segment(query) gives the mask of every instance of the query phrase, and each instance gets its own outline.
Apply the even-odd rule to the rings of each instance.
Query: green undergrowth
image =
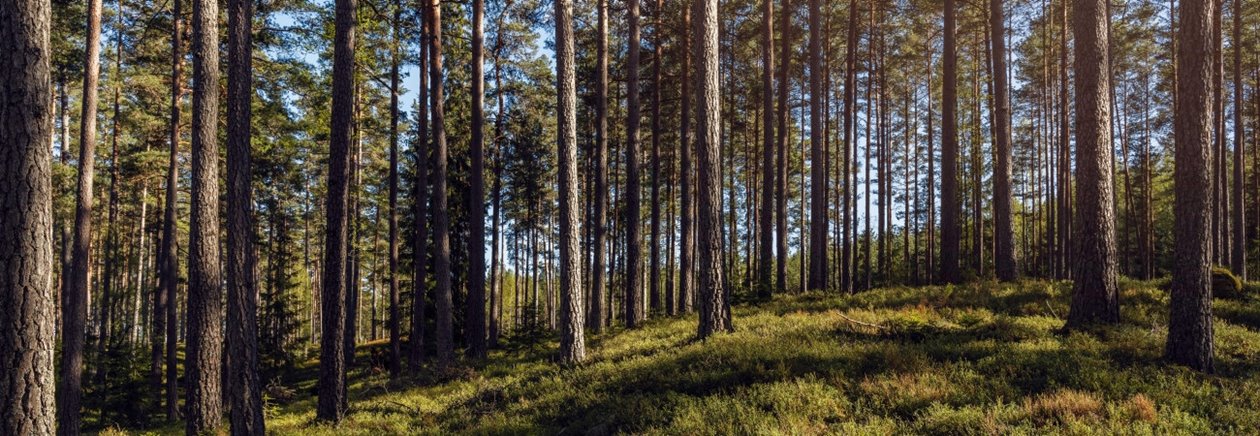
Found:
[[[1083,332],[1062,333],[1071,283],[1031,281],[1015,284],[981,283],[955,287],[885,288],[844,297],[815,294],[777,297],[771,302],[735,307],[736,332],[694,342],[695,316],[654,320],[634,331],[617,330],[588,339],[588,363],[574,368],[560,368],[551,362],[555,341],[534,345],[511,344],[480,364],[395,382],[373,365],[382,343],[360,349],[362,367],[351,374],[349,414],[340,426],[314,423],[315,363],[310,362],[273,386],[286,399],[268,398],[268,431],[280,434],[608,434],[1159,434],[1254,433],[1260,424],[1260,299],[1216,300],[1217,374],[1204,375],[1161,361],[1167,327],[1167,295],[1153,282],[1122,282],[1122,324]]]

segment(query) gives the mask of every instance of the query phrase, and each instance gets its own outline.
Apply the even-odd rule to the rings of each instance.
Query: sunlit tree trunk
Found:
[[[699,294],[700,311],[698,337],[704,339],[714,334],[732,330],[729,295],[728,290],[723,288],[722,269],[720,207],[721,183],[718,172],[718,166],[721,159],[720,143],[720,100],[718,57],[718,0],[695,0],[693,5],[695,14],[693,54],[697,68],[696,76],[697,132],[695,144],[698,163],[697,181],[697,195],[699,206],[697,213],[698,232]]]
[[[584,327],[579,238],[580,228],[577,163],[576,102],[576,83],[574,65],[573,8],[572,0],[557,0],[555,4],[556,30],[556,55],[558,84],[557,88],[559,201],[560,225],[560,314],[561,322],[560,361],[564,364],[576,364],[585,359]]]
[[[627,37],[629,45],[626,69],[627,109],[626,132],[626,166],[625,225],[627,242],[626,247],[625,312],[625,323],[628,328],[638,327],[644,317],[641,298],[642,290],[642,253],[641,244],[642,236],[640,204],[639,132],[640,120],[639,85],[640,45],[640,0],[630,0],[627,4],[629,28]]]
[[[16,435],[52,435],[55,427],[54,370],[56,304],[53,285],[53,199],[51,147],[53,124],[50,71],[50,3],[45,1],[7,0],[0,3],[0,66],[0,129],[0,199],[0,306],[7,309],[0,312],[0,391],[0,433]],[[78,432],[77,418],[72,421],[72,432]],[[92,15],[99,17],[99,9]]]
[[[1165,354],[1169,360],[1205,372],[1213,372],[1213,328],[1211,284],[1211,231],[1212,197],[1203,194],[1209,191],[1212,181],[1212,133],[1214,123],[1212,93],[1213,44],[1211,30],[1215,15],[1220,13],[1213,0],[1183,0],[1178,13],[1180,30],[1177,34],[1177,101],[1174,113],[1174,145],[1175,149],[1174,184],[1174,235],[1169,327]]]

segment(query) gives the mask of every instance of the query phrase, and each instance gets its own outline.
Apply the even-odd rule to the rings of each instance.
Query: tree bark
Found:
[[[391,27],[392,39],[390,49],[391,64],[390,73],[390,130],[388,183],[389,187],[388,239],[389,297],[389,322],[390,350],[389,371],[392,379],[398,379],[401,374],[401,324],[400,298],[398,274],[398,221],[397,217],[398,191],[399,94],[400,81],[399,72],[400,65],[399,50],[402,38],[401,34],[401,20],[402,8],[400,0],[394,0]]]
[[[595,174],[593,202],[593,257],[591,271],[591,289],[585,326],[593,333],[598,333],[603,329],[606,293],[606,260],[608,200],[608,49],[608,0],[599,0],[597,5],[598,13],[596,92],[595,123]]]
[[[433,202],[435,271],[437,284],[436,300],[436,328],[435,341],[437,348],[436,353],[439,364],[450,365],[454,358],[453,329],[453,311],[451,273],[450,224],[447,187],[448,181],[447,161],[448,151],[446,141],[444,109],[444,95],[441,8],[441,0],[433,0],[430,6],[430,71],[431,125],[435,150],[435,181]]]
[[[470,179],[468,198],[468,250],[467,307],[464,331],[470,359],[483,359],[486,355],[486,314],[485,275],[484,194],[484,58],[483,50],[484,40],[483,28],[484,0],[473,0],[472,47],[472,118],[470,151],[471,157]]]
[[[1076,198],[1075,248],[1073,252],[1073,297],[1067,325],[1070,330],[1090,324],[1108,324],[1119,322],[1119,303],[1116,279],[1117,269],[1111,165],[1110,91],[1107,78],[1109,61],[1107,48],[1109,33],[1106,17],[1106,0],[1078,0],[1073,5],[1073,34],[1075,42],[1076,162],[1077,183]]]
[[[576,83],[574,65],[573,9],[572,0],[555,0],[556,32],[556,54],[558,85],[557,89],[559,198],[560,228],[560,316],[561,320],[560,363],[568,365],[580,363],[585,357],[584,327],[579,237],[580,227],[577,163],[576,102]]]
[[[627,3],[629,28],[627,37],[629,45],[626,69],[627,78],[626,167],[625,225],[627,242],[625,292],[625,321],[627,328],[635,328],[643,321],[644,317],[641,298],[642,288],[642,240],[639,155],[640,117],[639,87],[640,45],[640,0],[631,0]]]
[[[101,31],[101,0],[89,0],[87,8],[87,28],[79,138],[79,164],[73,244],[69,277],[62,292],[62,354],[56,393],[57,431],[65,435],[78,435],[81,423],[82,378],[87,325],[88,297],[90,291],[91,239],[97,116]],[[22,41],[18,39],[4,39],[8,41]],[[4,53],[18,53],[6,49]],[[20,27],[5,27],[16,30]],[[38,70],[28,70],[33,74]]]
[[[252,53],[252,34],[253,6],[250,0],[228,0],[229,33],[228,42],[227,146],[228,182],[227,204],[228,234],[227,278],[228,310],[227,367],[231,430],[233,435],[253,435],[265,433],[257,343],[257,257],[254,238],[251,148]]]
[[[661,30],[662,26],[661,15],[663,7],[663,0],[657,0],[654,15],[653,45],[654,55],[652,72],[653,76],[652,89],[651,130],[652,134],[651,167],[650,245],[649,250],[649,298],[652,312],[661,313],[664,308],[661,292],[661,261],[660,236],[661,228],[660,191],[660,139],[661,135],[660,104],[662,46]]]
[[[1006,73],[1007,69],[1003,2],[999,0],[990,0],[990,24],[992,47],[994,94],[994,104],[993,123],[995,155],[994,168],[994,200],[993,205],[995,240],[995,272],[1000,281],[1014,281],[1017,277],[1018,271],[1015,262],[1013,223],[1011,199],[1011,111],[1009,93],[1009,86]]]
[[[695,147],[698,160],[697,195],[699,206],[697,214],[698,230],[697,234],[700,307],[698,337],[703,340],[714,334],[732,331],[728,291],[723,288],[723,270],[721,250],[722,240],[720,208],[721,183],[717,169],[721,160],[720,137],[720,100],[718,54],[718,0],[695,0],[693,5],[696,19],[693,38],[695,42],[693,54],[697,68],[696,76],[697,130]]]
[[[853,224],[856,220],[856,216],[853,212],[855,203],[855,176],[852,163],[855,156],[855,124],[857,63],[859,12],[857,0],[849,0],[849,17],[846,47],[846,65],[844,91],[844,150],[841,162],[843,169],[842,227],[841,289],[845,294],[854,292],[853,243],[855,236]]]
[[[1169,360],[1205,372],[1213,372],[1213,326],[1211,291],[1212,197],[1204,194],[1212,187],[1212,136],[1214,121],[1212,94],[1213,45],[1211,31],[1215,15],[1221,13],[1216,8],[1215,0],[1182,0],[1178,13],[1180,29],[1177,36],[1177,101],[1174,113],[1174,143],[1175,151],[1174,182],[1174,235],[1169,327],[1165,354]]]
[[[761,93],[763,146],[761,168],[761,193],[762,203],[759,209],[759,245],[757,283],[757,294],[759,298],[768,299],[772,296],[773,284],[772,280],[773,254],[773,225],[775,173],[774,164],[775,131],[774,127],[775,117],[773,78],[774,61],[773,34],[773,0],[763,0],[762,35],[761,47],[762,53],[762,86]]]
[[[413,293],[412,323],[409,336],[409,344],[408,363],[411,370],[416,371],[420,369],[424,355],[425,325],[427,286],[428,240],[428,148],[429,135],[428,120],[428,67],[427,38],[429,38],[429,7],[420,7],[421,20],[420,55],[418,61],[418,72],[419,80],[417,113],[416,117],[418,136],[414,152],[416,162],[414,184],[413,213],[415,217],[413,257]]]
[[[196,0],[193,5],[193,101],[192,124],[192,179],[189,245],[187,315],[188,319],[186,372],[188,381],[186,433],[200,434],[220,429],[223,409],[221,390],[224,333],[223,328],[224,314],[219,232],[219,157],[217,132],[219,108],[219,60],[218,3],[210,0]]]
[[[183,92],[183,61],[181,25],[181,0],[173,0],[171,43],[171,95],[169,129],[169,146],[162,231],[157,256],[160,284],[155,296],[152,368],[154,380],[153,393],[161,399],[163,394],[160,388],[163,361],[165,365],[166,389],[164,394],[166,403],[165,411],[167,421],[174,421],[178,416],[176,347],[177,343],[176,327],[178,274],[177,239],[176,228],[178,196],[178,156],[180,133],[180,104]]]
[[[0,72],[0,145],[0,210],[0,307],[7,308],[0,312],[0,433],[18,435],[52,435],[55,427],[54,372],[56,306],[53,285],[53,255],[52,160],[53,106],[51,97],[50,58],[51,7],[47,1],[7,0],[0,3]],[[95,16],[99,33],[99,6]],[[76,417],[72,431],[78,431]]]
[[[690,313],[693,309],[696,293],[695,264],[695,225],[696,213],[694,205],[695,195],[692,160],[694,153],[692,146],[692,135],[690,131],[692,95],[690,91],[691,75],[691,7],[683,6],[683,25],[681,31],[682,63],[680,125],[679,146],[681,153],[680,163],[682,175],[680,184],[681,196],[681,213],[682,217],[680,227],[681,238],[680,257],[680,313]]]
[[[335,5],[334,49],[329,152],[329,170],[327,182],[326,219],[323,286],[321,290],[321,328],[320,362],[316,418],[321,421],[340,422],[347,408],[346,389],[346,337],[352,333],[346,329],[347,261],[349,220],[348,209],[351,157],[352,128],[354,113],[354,55],[356,44],[357,0],[336,0]]]
[[[822,46],[821,9],[819,0],[809,0],[809,21],[810,31],[809,52],[810,98],[810,187],[810,218],[808,290],[823,290],[826,286],[826,263],[827,211],[825,195],[826,175],[824,170],[823,145],[825,132],[823,127],[822,54]]]
[[[1244,196],[1245,176],[1243,165],[1245,158],[1245,122],[1243,116],[1244,96],[1241,65],[1242,53],[1242,16],[1243,12],[1241,0],[1233,0],[1233,35],[1231,43],[1233,47],[1234,115],[1234,146],[1232,200],[1233,204],[1231,223],[1232,237],[1231,271],[1242,280],[1247,280],[1246,261],[1246,248],[1245,203]]]
[[[791,21],[792,11],[791,0],[782,0],[780,34],[780,61],[778,72],[778,91],[776,141],[777,145],[776,178],[775,215],[776,225],[775,242],[777,259],[775,273],[776,279],[775,292],[782,293],[786,292],[787,282],[788,239],[787,182],[788,112],[790,88],[789,74],[791,55]]]
[[[957,131],[957,60],[955,34],[955,0],[945,0],[944,21],[944,43],[942,137],[941,166],[941,239],[940,272],[942,283],[957,283],[961,280],[960,261],[961,227],[959,219],[960,210],[958,186],[958,159],[959,153]]]

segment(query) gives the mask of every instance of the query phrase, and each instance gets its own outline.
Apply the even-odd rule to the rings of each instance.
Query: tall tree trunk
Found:
[[[437,286],[436,299],[436,323],[435,341],[437,348],[436,353],[439,364],[450,365],[454,358],[453,327],[453,305],[452,298],[449,217],[447,187],[448,183],[446,134],[445,130],[441,6],[440,0],[433,0],[430,6],[430,71],[431,125],[435,150],[434,160],[435,165],[433,196],[435,270]]]
[[[1067,0],[1062,0],[1060,18],[1059,103],[1059,136],[1057,169],[1058,205],[1056,209],[1058,213],[1058,255],[1056,261],[1056,278],[1070,278],[1071,267],[1068,259],[1072,256],[1071,209],[1072,181],[1070,163],[1070,138],[1071,130],[1068,120],[1069,107],[1068,94],[1069,83],[1067,74],[1068,62],[1067,15]]]
[[[960,199],[958,189],[958,158],[959,154],[957,128],[957,62],[955,29],[956,13],[954,0],[945,0],[944,21],[944,42],[943,93],[941,173],[941,243],[940,268],[941,280],[946,283],[956,283],[961,280],[960,265],[961,225],[960,220]]]
[[[351,158],[352,127],[354,114],[354,55],[356,43],[356,0],[336,0],[335,5],[335,23],[332,103],[330,125],[329,162],[326,207],[326,232],[323,286],[321,292],[321,335],[317,414],[318,420],[336,423],[342,419],[347,408],[346,387],[346,336],[353,334],[346,329],[347,309],[346,305],[348,261],[347,251],[349,227],[348,206]]]
[[[467,304],[464,332],[470,358],[481,359],[486,356],[486,327],[484,205],[484,59],[483,49],[484,41],[483,29],[484,0],[473,0],[472,82],[472,118],[470,151],[471,157],[470,179],[468,198],[468,218],[469,222]]]
[[[429,137],[428,118],[428,55],[428,43],[426,39],[430,37],[429,10],[427,6],[421,8],[421,18],[420,55],[418,61],[419,78],[418,95],[418,113],[416,117],[418,136],[414,150],[415,162],[413,213],[415,217],[413,257],[413,294],[412,322],[409,339],[408,365],[413,372],[420,369],[424,355],[426,300],[427,295],[428,227],[428,163],[429,159],[428,146]]]
[[[1110,91],[1107,78],[1109,61],[1107,46],[1109,39],[1105,0],[1079,0],[1073,4],[1073,25],[1075,45],[1076,107],[1076,147],[1077,194],[1072,304],[1067,323],[1068,328],[1076,328],[1095,323],[1114,323],[1119,321],[1119,303],[1116,279],[1117,269],[1111,165]]]
[[[257,263],[254,237],[251,153],[251,98],[253,94],[252,79],[252,34],[253,6],[250,0],[228,0],[229,33],[228,42],[227,146],[228,174],[227,212],[228,230],[227,282],[228,306],[227,369],[231,430],[234,435],[265,434],[257,342]]]
[[[55,426],[54,369],[56,304],[53,283],[53,232],[51,145],[53,126],[50,71],[50,46],[51,18],[49,1],[18,0],[0,2],[0,67],[0,145],[0,183],[5,187],[0,192],[0,307],[8,308],[0,312],[0,386],[0,433],[18,435],[52,435]],[[74,413],[72,433],[78,431],[76,406]],[[88,13],[99,19],[99,3],[97,9]],[[89,47],[88,70],[93,62]]]
[[[585,326],[593,333],[599,333],[605,324],[606,274],[607,269],[606,262],[608,199],[608,15],[608,0],[599,0],[597,6],[598,11],[596,104],[595,113],[596,121],[595,142],[595,174],[593,202],[593,257],[591,271],[591,287]],[[684,221],[684,234],[687,225]],[[685,188],[686,184],[685,178],[683,182]]]
[[[649,295],[651,311],[659,314],[664,309],[661,292],[661,264],[660,233],[661,229],[660,190],[660,139],[661,135],[660,104],[662,45],[661,37],[663,0],[657,0],[654,15],[653,45],[654,55],[652,72],[653,76],[651,96],[652,100],[651,119],[652,146],[651,155],[651,186],[649,268]]]
[[[183,92],[183,60],[181,0],[173,0],[171,44],[171,100],[169,126],[169,147],[166,180],[163,225],[158,261],[161,278],[159,306],[164,313],[155,314],[155,318],[164,318],[164,324],[159,324],[158,328],[164,328],[163,332],[155,332],[155,343],[164,331],[165,337],[165,370],[166,386],[165,393],[166,405],[165,409],[167,421],[173,421],[179,417],[178,398],[177,348],[178,276],[178,256],[176,223],[178,210],[178,162],[180,131],[181,103]]]
[[[776,187],[777,194],[775,198],[776,222],[775,244],[776,248],[776,279],[775,292],[782,293],[786,292],[788,251],[787,170],[788,111],[790,87],[789,74],[791,54],[791,19],[792,13],[791,0],[782,0],[780,39],[781,46],[778,79],[777,127],[775,131],[777,136]]]
[[[71,268],[62,293],[62,354],[56,391],[57,427],[59,434],[78,435],[81,423],[82,373],[83,372],[88,302],[90,291],[91,238],[96,137],[101,26],[101,0],[89,0],[87,8],[87,28],[79,138],[79,165]],[[4,41],[26,41],[27,34],[21,33],[22,38],[5,38]],[[38,70],[34,68],[24,71],[28,74],[38,74]],[[6,50],[2,53],[33,53]],[[4,15],[18,19],[16,10],[13,15]],[[4,27],[15,31],[21,27]],[[6,123],[5,126],[27,126]],[[36,9],[24,12],[38,13]]]
[[[851,294],[854,290],[853,246],[856,235],[852,230],[857,216],[853,213],[855,202],[855,178],[853,162],[856,157],[855,127],[857,62],[859,15],[857,0],[849,0],[849,17],[846,47],[846,59],[844,93],[844,151],[841,161],[843,177],[842,225],[843,229],[842,236],[841,287],[843,292]]]
[[[221,427],[222,411],[222,364],[224,335],[223,328],[224,315],[222,278],[219,236],[219,169],[218,133],[219,95],[218,87],[220,74],[219,61],[218,3],[210,0],[196,0],[193,5],[193,102],[192,125],[192,179],[189,245],[187,315],[188,319],[186,372],[189,385],[187,392],[187,434],[198,434],[217,431]]]
[[[579,363],[585,358],[584,328],[579,238],[580,228],[577,163],[576,102],[576,84],[574,64],[573,9],[572,0],[555,0],[556,32],[556,55],[558,84],[557,95],[559,205],[560,221],[560,315],[561,321],[560,362],[567,365]]]
[[[625,293],[625,323],[628,328],[634,328],[640,324],[644,317],[641,298],[642,290],[642,252],[641,245],[642,235],[641,216],[639,152],[640,108],[639,95],[640,37],[640,0],[631,0],[627,3],[629,28],[628,35],[627,82],[626,160],[626,190],[625,227],[627,231],[627,246]]]
[[[774,60],[773,37],[773,0],[763,0],[762,35],[761,47],[762,53],[762,78],[761,101],[763,120],[763,146],[761,168],[761,191],[762,203],[759,209],[759,245],[757,283],[757,294],[759,298],[768,299],[772,296],[773,284],[771,274],[773,263],[773,224],[775,176],[774,172],[775,122],[773,78]]]
[[[1244,189],[1245,179],[1243,164],[1245,153],[1245,122],[1243,118],[1244,94],[1242,83],[1241,61],[1242,57],[1242,18],[1243,10],[1241,0],[1233,0],[1233,31],[1232,44],[1234,53],[1233,60],[1234,102],[1234,146],[1232,200],[1233,204],[1232,215],[1232,238],[1231,270],[1242,280],[1246,280],[1246,238]]]
[[[1177,101],[1174,113],[1174,145],[1175,149],[1174,184],[1174,235],[1169,327],[1165,354],[1169,360],[1205,372],[1213,372],[1213,341],[1211,279],[1211,197],[1203,194],[1211,185],[1213,113],[1211,68],[1214,45],[1211,36],[1213,16],[1220,13],[1213,0],[1183,0],[1177,15],[1181,28],[1177,36]]]
[[[994,94],[994,107],[993,120],[995,156],[994,167],[994,194],[993,211],[994,215],[995,249],[994,257],[996,274],[999,280],[1012,281],[1016,279],[1018,272],[1015,262],[1015,258],[1011,196],[1011,128],[1010,123],[1011,113],[1007,73],[1004,12],[1002,0],[990,0],[990,24],[992,47]]]
[[[692,96],[689,86],[691,82],[691,13],[692,8],[685,5],[683,13],[683,24],[680,35],[682,64],[679,148],[681,152],[680,164],[681,168],[681,216],[680,278],[679,305],[681,313],[690,313],[693,308],[696,292],[695,265],[695,225],[696,213],[694,205],[696,192],[692,186],[693,181],[692,158],[694,154],[690,129]],[[605,49],[605,55],[601,56],[601,65],[604,72],[601,76],[601,80],[606,83],[607,73],[607,57]],[[606,100],[601,106],[606,113]],[[601,21],[606,28],[606,12],[605,19]],[[605,37],[607,32],[601,32]]]
[[[809,0],[809,14],[810,36],[809,48],[810,94],[810,159],[811,165],[810,200],[809,277],[808,290],[824,290],[826,286],[826,247],[827,235],[826,178],[823,154],[823,137],[826,133],[823,128],[822,61],[822,37],[820,0]]]
[[[392,39],[390,49],[391,64],[390,73],[390,130],[388,183],[389,187],[388,238],[389,296],[389,312],[390,350],[389,370],[392,379],[397,379],[401,374],[401,322],[399,282],[398,277],[398,222],[397,218],[398,192],[399,93],[400,81],[399,73],[400,63],[399,52],[401,41],[401,22],[402,6],[400,0],[394,0],[391,27]]]
[[[700,311],[698,337],[704,339],[714,334],[733,330],[731,319],[728,290],[723,288],[721,245],[722,233],[720,219],[720,206],[721,184],[717,170],[721,160],[720,137],[720,100],[718,54],[718,0],[695,0],[693,6],[696,20],[693,39],[695,43],[693,54],[697,68],[696,76],[697,130],[695,147],[698,160],[697,191],[699,209],[697,215],[698,229],[697,236],[699,269]]]
[[[1223,44],[1223,10],[1224,0],[1214,0],[1212,23],[1213,50],[1212,55],[1212,94],[1214,122],[1213,129],[1213,183],[1211,191],[1213,199],[1212,229],[1213,245],[1213,259],[1216,264],[1228,265],[1228,229],[1228,208],[1226,202],[1224,161],[1225,157],[1224,109]]]

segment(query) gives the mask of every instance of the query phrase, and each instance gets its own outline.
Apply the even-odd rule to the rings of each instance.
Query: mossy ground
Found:
[[[1205,375],[1163,362],[1168,297],[1155,283],[1122,282],[1123,324],[1084,332],[1062,333],[1071,284],[1030,281],[1017,284],[979,283],[956,287],[883,288],[851,296],[814,295],[782,296],[771,302],[735,307],[736,333],[694,342],[695,316],[654,320],[635,331],[618,330],[588,339],[588,363],[576,368],[559,368],[550,361],[555,341],[530,346],[515,344],[495,352],[483,363],[455,370],[437,378],[430,376],[394,383],[373,363],[382,343],[361,348],[361,368],[351,373],[349,417],[337,427],[314,423],[315,363],[310,362],[283,381],[298,394],[290,401],[271,401],[267,410],[269,432],[280,434],[570,434],[619,432],[654,434],[1158,434],[1253,433],[1260,429],[1260,299],[1216,300],[1217,375]]]

